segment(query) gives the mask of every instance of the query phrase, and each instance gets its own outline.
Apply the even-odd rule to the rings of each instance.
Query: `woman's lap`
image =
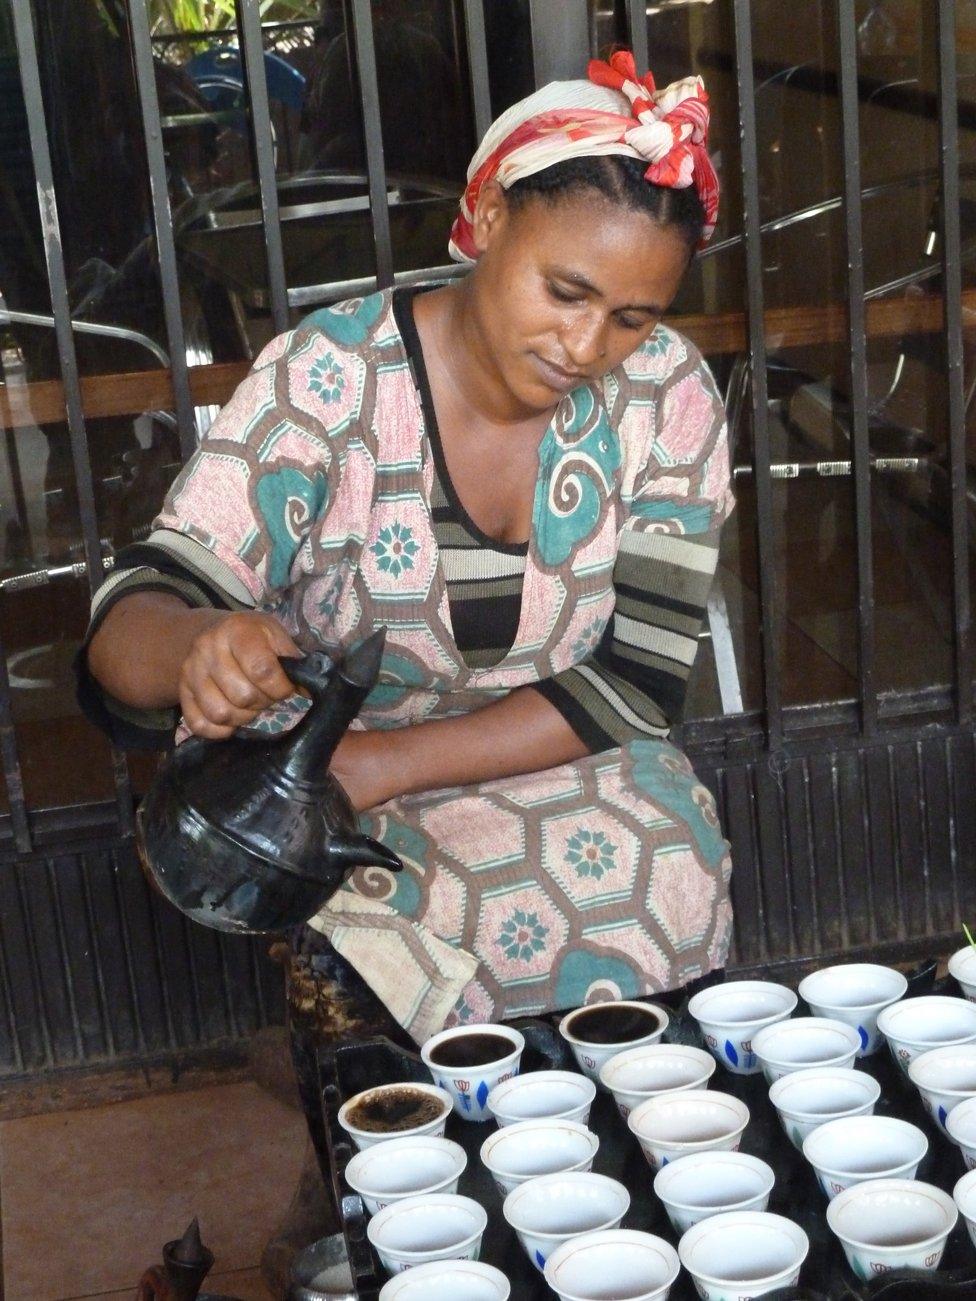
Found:
[[[728,886],[730,864],[710,793],[697,781],[685,757],[667,742],[644,740],[555,769],[469,787],[405,797],[364,818],[364,829],[400,853],[406,866],[397,876],[380,869],[358,869],[314,923],[353,964],[417,1040],[452,1021],[498,1019],[574,1006],[593,996],[632,997],[673,988],[724,964],[731,926]]]

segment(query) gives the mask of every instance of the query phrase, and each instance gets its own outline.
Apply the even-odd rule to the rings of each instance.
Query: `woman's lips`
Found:
[[[551,388],[558,391],[567,391],[579,385],[584,380],[584,376],[578,372],[571,372],[552,362],[538,355],[533,353],[532,356],[536,366],[545,383]]]

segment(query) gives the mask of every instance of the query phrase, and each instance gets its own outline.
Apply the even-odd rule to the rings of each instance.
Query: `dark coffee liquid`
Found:
[[[502,1035],[483,1032],[461,1035],[445,1040],[430,1052],[430,1060],[433,1064],[444,1067],[467,1068],[485,1065],[507,1057],[515,1050],[515,1044],[508,1038]]]
[[[432,1122],[441,1115],[444,1104],[440,1098],[405,1084],[401,1087],[368,1093],[347,1113],[349,1123],[356,1129],[367,1132],[396,1132],[410,1129]]]
[[[573,1016],[568,1026],[569,1031],[576,1039],[592,1044],[613,1044],[633,1041],[653,1032],[660,1026],[660,1019],[653,1009],[645,1008],[622,1007],[612,1003],[594,1005]]]

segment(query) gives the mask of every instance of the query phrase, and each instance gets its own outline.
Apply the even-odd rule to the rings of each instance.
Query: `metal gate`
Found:
[[[786,970],[829,955],[865,953],[897,958],[954,946],[963,920],[976,918],[972,635],[965,325],[976,299],[969,283],[973,108],[968,92],[968,34],[953,0],[906,0],[892,18],[884,1],[822,0],[819,35],[801,57],[777,54],[778,6],[758,0],[429,0],[416,47],[447,51],[434,96],[451,94],[459,138],[469,146],[504,104],[551,78],[579,75],[589,54],[626,40],[641,64],[670,65],[689,52],[731,108],[721,143],[726,215],[673,321],[700,345],[727,390],[740,503],[735,549],[714,597],[682,743],[716,796],[733,851],[737,966]],[[151,227],[120,266],[148,275],[160,307],[153,328],[90,318],[120,284],[97,267],[69,268],[73,184],[62,138],[67,99],[57,32],[61,0],[0,0],[8,41],[0,107],[6,127],[5,191],[28,235],[0,269],[0,416],[7,442],[8,539],[0,583],[0,745],[6,794],[0,825],[0,1074],[13,1078],[100,1062],[147,1062],[231,1046],[283,1012],[280,982],[261,945],[193,928],[146,889],[131,848],[133,798],[149,776],[62,713],[32,715],[25,627],[56,628],[51,654],[82,635],[84,598],[113,562],[106,515],[129,529],[125,456],[149,486],[163,484],[245,372],[257,338],[289,328],[308,308],[397,283],[426,283],[460,273],[437,253],[461,179],[455,161],[422,181],[398,175],[396,125],[382,63],[396,43],[388,0],[323,0],[316,15],[262,23],[257,0],[236,0],[232,23],[214,30],[161,31],[153,0],[80,0],[99,50],[108,38],[140,130],[133,190],[102,195],[105,206],[142,202]],[[320,33],[355,94],[357,181],[311,194],[307,172],[285,156],[306,145],[314,58],[300,94],[294,73]],[[853,593],[834,641],[803,648],[834,608],[796,616],[795,524],[807,510],[829,520],[810,546],[849,557]],[[248,179],[189,198],[184,142],[205,128],[231,132]],[[871,123],[921,134],[934,157],[896,176],[868,176],[862,138]],[[904,540],[904,655],[890,645],[891,610],[877,599],[879,561],[888,582],[887,537]],[[309,213],[344,222],[345,254],[324,277],[296,234]],[[902,229],[906,194],[913,220],[926,205],[916,257],[877,280],[879,229]],[[66,500],[76,513],[73,541],[57,554],[14,543],[38,512],[42,493],[47,526]],[[812,104],[809,156],[823,161],[824,190],[802,201],[804,167],[789,132]],[[832,271],[810,258],[798,303],[778,277],[806,235]],[[130,421],[119,486],[99,463],[102,430]],[[35,220],[40,305],[18,287]],[[32,493],[23,446],[47,439],[47,476]],[[913,678],[905,665],[924,625],[935,649]],[[889,411],[920,392],[924,419],[900,426]],[[819,383],[815,350],[845,359]],[[824,494],[813,507],[782,495],[809,486]],[[841,264],[842,297],[816,296]],[[900,14],[910,8],[915,26],[900,55]],[[809,58],[817,39],[830,45],[836,66]],[[128,349],[124,366],[107,359],[109,346]],[[51,490],[52,462],[69,468]],[[69,690],[52,669],[53,695]],[[870,386],[885,372],[881,401]]]

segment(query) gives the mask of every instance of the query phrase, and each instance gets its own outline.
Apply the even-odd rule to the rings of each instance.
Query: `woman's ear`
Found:
[[[479,255],[484,253],[492,241],[504,228],[510,216],[508,201],[504,191],[497,181],[491,180],[482,185],[472,218],[472,236]]]

